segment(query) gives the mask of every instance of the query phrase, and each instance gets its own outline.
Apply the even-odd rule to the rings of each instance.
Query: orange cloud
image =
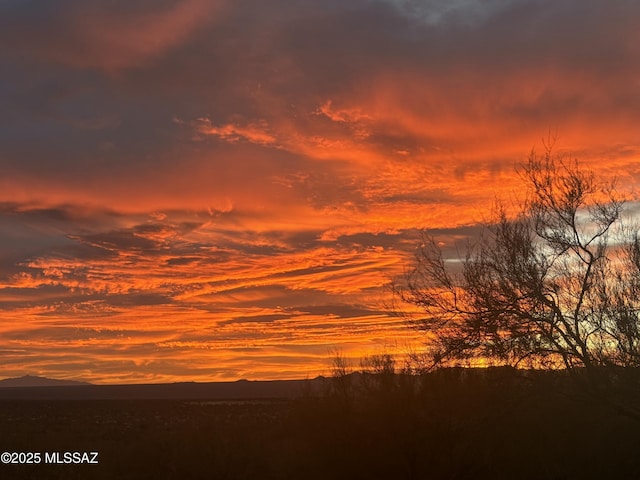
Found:
[[[255,144],[264,145],[276,145],[276,138],[268,132],[268,127],[264,121],[259,123],[251,123],[246,125],[232,124],[228,124],[220,126],[216,126],[212,125],[211,120],[207,118],[202,118],[197,120],[197,132],[204,135],[209,135],[216,136],[233,143],[242,139]]]

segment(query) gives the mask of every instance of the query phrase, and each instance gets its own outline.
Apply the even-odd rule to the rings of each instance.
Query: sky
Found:
[[[38,375],[103,383],[142,383],[314,377],[329,372],[333,352],[339,352],[355,364],[361,356],[389,351],[400,355],[419,350],[423,337],[392,311],[388,284],[409,269],[423,229],[437,236],[445,250],[452,253],[489,218],[495,199],[517,199],[523,188],[515,169],[550,135],[556,137],[556,153],[577,159],[601,178],[617,178],[620,189],[634,193],[640,178],[640,3],[628,0],[149,0],[0,0],[0,377]]]

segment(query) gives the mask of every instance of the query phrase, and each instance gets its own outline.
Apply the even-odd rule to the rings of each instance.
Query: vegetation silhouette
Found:
[[[590,397],[577,403],[571,394],[577,389],[567,376],[551,371],[531,371],[504,367],[482,368],[443,368],[420,374],[386,353],[364,358],[355,372],[343,357],[331,377],[309,380],[296,398],[219,400],[193,399],[102,400],[0,399],[0,451],[62,452],[77,451],[99,452],[99,465],[21,464],[0,465],[0,478],[23,479],[43,478],[122,479],[324,479],[366,480],[465,479],[563,479],[640,478],[637,425]]]
[[[502,203],[498,203],[494,218],[488,223],[477,241],[470,243],[463,258],[455,263],[446,258],[436,238],[426,233],[416,255],[416,263],[403,283],[394,287],[400,299],[419,308],[421,314],[411,323],[426,333],[427,354],[431,367],[487,362],[493,364],[546,369],[560,369],[567,373],[589,394],[639,420],[638,402],[640,387],[640,237],[637,228],[625,224],[622,216],[625,200],[614,184],[599,180],[594,173],[580,168],[576,160],[569,161],[553,154],[553,142],[546,142],[543,156],[532,151],[526,164],[519,172],[527,187],[527,198],[517,205],[515,215]]]
[[[334,360],[334,368],[320,396],[300,398],[292,408],[289,426],[297,454],[291,468],[306,478],[443,479],[562,479],[637,478],[640,473],[640,458],[634,453],[637,447],[637,425],[591,396],[581,396],[581,388],[567,376],[555,370],[523,370],[508,366],[475,368],[442,367],[429,372],[417,372],[411,363],[397,368],[398,361],[386,353],[362,359],[359,370],[350,368],[341,356]],[[307,470],[309,459],[314,459],[312,471]]]

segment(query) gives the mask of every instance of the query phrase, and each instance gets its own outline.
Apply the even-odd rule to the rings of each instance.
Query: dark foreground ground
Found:
[[[0,452],[40,453],[40,463],[0,465],[1,479],[416,479],[640,479],[640,423],[577,395],[573,390],[548,379],[524,379],[509,375],[469,375],[447,374],[420,378],[397,376],[379,377],[349,377],[327,381],[322,390],[301,391],[297,398],[237,400],[85,399],[0,399]],[[71,463],[65,464],[65,452],[80,452]],[[91,461],[96,451],[98,464],[74,464],[74,460]]]

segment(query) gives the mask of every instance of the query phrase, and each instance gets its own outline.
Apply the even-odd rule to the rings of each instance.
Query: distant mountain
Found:
[[[80,382],[62,381],[30,376],[0,381],[0,400],[14,399],[77,399],[81,400],[98,399],[128,400],[135,399],[239,401],[277,401],[295,398],[305,395],[316,395],[325,389],[327,379],[258,381],[243,380],[232,382],[185,382],[166,384],[142,384],[102,385],[88,384]]]
[[[0,380],[0,388],[19,387],[38,387],[61,386],[71,386],[90,385],[90,383],[86,382],[66,380],[59,380],[42,377],[27,375],[16,378],[11,378]]]

